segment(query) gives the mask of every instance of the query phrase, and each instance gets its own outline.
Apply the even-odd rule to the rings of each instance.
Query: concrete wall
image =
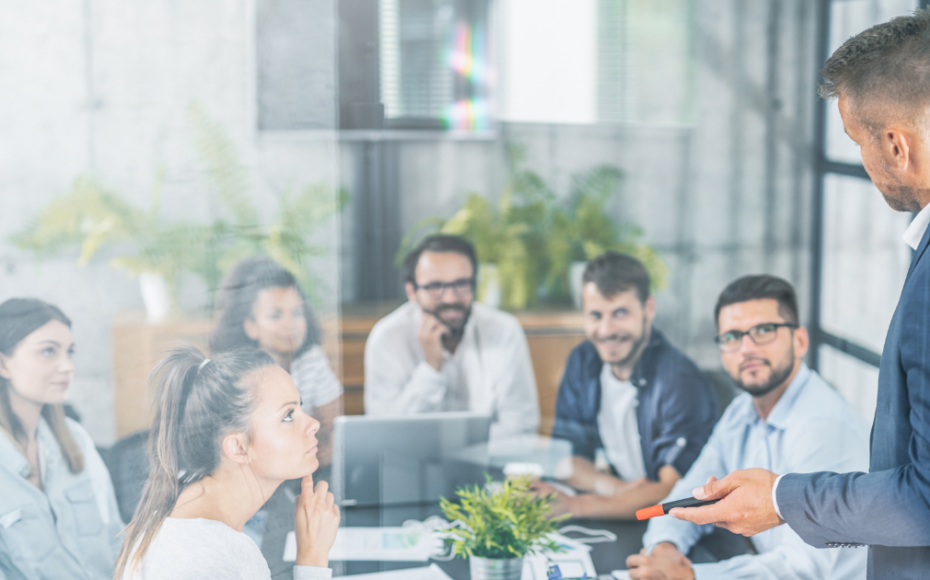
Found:
[[[128,3],[111,0],[53,1],[40,3],[4,3],[0,9],[0,247],[0,301],[13,296],[35,296],[59,305],[73,320],[77,348],[75,380],[70,395],[95,441],[106,444],[115,437],[112,403],[110,323],[119,311],[143,308],[136,279],[109,267],[104,254],[82,270],[76,266],[76,251],[39,262],[9,245],[6,239],[57,194],[66,191],[76,176],[89,173],[139,206],[146,206],[156,173],[164,169],[163,218],[209,221],[222,214],[197,159],[188,119],[187,106],[195,101],[226,129],[248,171],[253,199],[267,219],[272,219],[279,194],[313,182],[337,183],[338,151],[332,132],[257,132],[254,2],[211,0]],[[318,243],[331,248],[330,257],[317,260],[313,267],[330,286],[319,309],[332,314],[338,309],[339,280],[337,259],[338,220],[332,219],[315,237]],[[318,74],[333,78],[335,36],[332,16],[317,11],[313,57]],[[181,307],[201,316],[212,291],[191,277],[182,285]],[[334,124],[334,85],[332,81],[317,93],[320,107]],[[322,11],[333,5],[319,2]]]

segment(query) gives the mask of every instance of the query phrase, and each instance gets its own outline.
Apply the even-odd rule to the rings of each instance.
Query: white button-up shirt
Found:
[[[370,333],[365,348],[365,413],[373,415],[380,415],[467,410],[492,415],[491,439],[536,433],[540,419],[536,384],[525,334],[518,320],[513,316],[482,304],[474,304],[461,340],[454,353],[444,352],[442,368],[438,371],[426,362],[418,336],[422,311],[416,302],[407,302],[377,323]]]

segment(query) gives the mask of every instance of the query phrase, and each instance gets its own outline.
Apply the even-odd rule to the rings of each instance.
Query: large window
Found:
[[[908,269],[911,254],[901,237],[911,218],[909,214],[896,213],[887,206],[862,166],[858,147],[845,135],[835,102],[819,102],[817,181],[815,185],[813,278],[811,362],[870,422],[874,414],[880,358],[886,332]],[[824,60],[848,38],[873,25],[907,13],[928,2],[912,0],[821,0],[821,54]]]

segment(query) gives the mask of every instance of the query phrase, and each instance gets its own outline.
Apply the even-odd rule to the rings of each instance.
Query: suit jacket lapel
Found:
[[[928,246],[928,240],[930,240],[930,227],[928,227],[923,236],[920,243],[914,253],[905,282],[905,284],[911,273],[914,270],[917,263],[925,252]]]

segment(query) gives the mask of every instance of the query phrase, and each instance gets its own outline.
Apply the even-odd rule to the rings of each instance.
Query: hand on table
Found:
[[[421,319],[420,326],[418,330],[418,338],[424,354],[425,361],[436,370],[441,370],[443,359],[443,354],[442,337],[448,330],[447,326],[440,321],[437,317],[427,312],[423,311],[421,314]]]
[[[557,517],[566,514],[572,515],[572,509],[574,506],[574,501],[578,498],[567,495],[547,483],[537,480],[531,485],[531,489],[535,492],[537,496],[547,496],[554,495],[552,506],[552,510],[547,517]]]
[[[328,555],[335,539],[340,520],[340,510],[334,503],[333,494],[329,492],[327,482],[319,482],[314,492],[312,474],[302,478],[301,493],[296,499],[294,520],[297,549],[296,565],[323,567],[328,567]]]
[[[696,499],[705,500],[723,498],[717,504],[694,508],[676,508],[670,511],[668,515],[700,525],[711,524],[745,536],[751,536],[784,523],[778,515],[772,502],[772,491],[777,475],[767,470],[757,468],[734,471],[719,481],[711,477],[704,486],[694,489],[693,494]]]
[[[657,545],[650,555],[646,555],[644,548],[640,553],[629,556],[626,561],[631,579],[639,580],[694,580],[695,576],[690,560],[680,552],[674,544],[664,542]]]

